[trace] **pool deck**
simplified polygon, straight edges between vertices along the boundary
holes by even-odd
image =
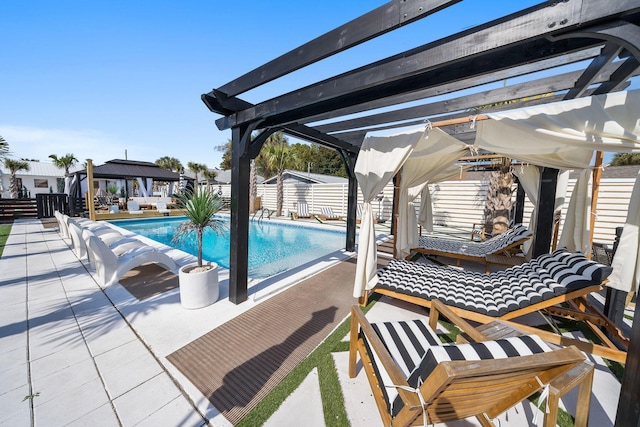
[[[136,300],[120,284],[102,289],[94,279],[86,262],[80,261],[55,229],[45,229],[38,220],[15,221],[0,263],[0,425],[14,426],[39,425],[168,426],[231,425],[209,402],[166,358],[172,352],[225,322],[294,284],[311,273],[302,270],[270,280],[250,284],[249,299],[238,306],[228,301],[226,286],[222,286],[220,299],[214,305],[198,310],[181,309],[177,288],[143,301]],[[307,426],[324,426],[317,373],[313,371],[266,424],[272,426],[300,425],[302,419]],[[346,378],[347,352],[334,354],[349,419],[353,427],[382,425],[363,371],[354,379]],[[605,426],[613,425],[620,385],[600,359],[592,357],[596,370],[590,425]],[[382,298],[366,316],[373,319],[397,319],[425,316],[411,306]],[[526,402],[503,414],[502,425],[533,425],[531,415],[537,410]],[[180,266],[193,259],[179,251],[163,248]],[[330,256],[317,264],[316,269],[325,268],[348,254]],[[571,393],[563,402],[570,412],[576,401]],[[476,425],[465,421],[446,425],[459,426]],[[222,272],[219,278],[224,285],[228,272]]]

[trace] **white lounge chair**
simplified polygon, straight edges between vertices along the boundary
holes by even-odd
[[[127,202],[127,209],[130,215],[131,214],[143,214],[143,212],[140,208],[138,202],[134,200],[131,200]]]
[[[171,210],[167,208],[167,206],[166,202],[157,201],[156,207],[159,214],[160,213],[164,215],[166,215],[170,214]]]
[[[56,210],[55,212],[54,210],[54,215],[58,223],[59,232],[63,238],[70,238],[68,228],[65,217],[67,215],[65,215],[60,212]]]
[[[90,236],[97,236],[116,256],[120,256],[133,249],[138,248],[146,248],[153,251],[152,247],[133,237],[127,237],[118,232],[101,234],[102,235],[97,235],[92,231],[86,228],[82,230],[82,238],[88,248],[88,240]],[[90,263],[91,268],[95,269],[95,260],[90,251],[87,251],[87,255]]]
[[[141,247],[136,247],[125,252],[118,256],[103,243],[96,235],[89,235],[87,242],[90,251],[95,261],[95,269],[102,286],[108,286],[117,283],[124,274],[134,268],[143,264],[152,263],[158,264],[173,272],[177,267],[173,259],[149,246]]]

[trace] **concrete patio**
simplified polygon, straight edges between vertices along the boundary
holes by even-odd
[[[177,288],[140,302],[119,285],[102,289],[94,279],[86,263],[79,260],[55,229],[45,229],[38,220],[15,221],[0,262],[0,424],[10,426],[42,425],[167,426],[231,425],[207,400],[166,358],[170,353],[312,273],[305,271],[295,271],[286,278],[253,283],[249,300],[239,305],[230,304],[224,287],[219,302],[200,310],[181,309]],[[317,373],[313,370],[296,392],[291,395],[266,424],[273,426],[294,425],[324,425]],[[347,352],[333,354],[342,386],[348,416],[352,426],[382,425],[365,376],[361,369],[355,380],[347,377]],[[600,358],[590,357],[596,365],[590,426],[613,426],[620,385]],[[415,307],[382,298],[367,315],[372,319],[399,319],[425,315]],[[501,425],[534,425],[532,419],[536,409],[529,402],[515,407],[501,417]],[[180,265],[191,259],[181,252],[164,248]],[[342,254],[321,260],[316,269],[322,269],[349,254]],[[569,394],[563,402],[569,413],[573,410],[576,396]],[[449,425],[465,426],[476,425],[466,421]]]

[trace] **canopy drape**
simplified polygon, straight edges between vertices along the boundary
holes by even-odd
[[[422,140],[415,148],[413,152],[402,168],[399,193],[398,210],[398,219],[395,236],[396,252],[397,257],[405,257],[411,248],[416,247],[418,243],[418,236],[417,219],[413,202],[428,182],[444,171],[449,175],[452,164],[468,152],[468,146],[464,143],[449,135],[437,127],[429,132],[428,138]]]
[[[377,254],[373,212],[371,203],[399,170],[412,153],[415,146],[422,140],[428,137],[428,129],[424,128],[410,130],[402,133],[388,136],[381,136],[369,135],[365,137],[357,159],[354,171],[364,199],[358,243],[358,253],[354,283],[354,297],[359,298],[364,294],[365,290],[372,288],[375,284],[377,265]]]
[[[640,109],[640,90],[599,95],[554,103],[523,109],[488,114],[489,120],[479,122],[475,143],[478,147],[540,166],[561,169],[576,169],[581,170],[567,213],[559,245],[574,251],[590,252],[590,237],[591,175],[589,170],[594,151],[623,152],[640,152],[640,123],[637,113]]]
[[[613,272],[609,277],[607,285],[616,289],[622,290],[627,292],[632,290],[637,292],[640,285],[640,217],[640,175],[638,175],[635,182],[628,210],[627,218],[625,222],[616,253],[612,262]]]
[[[592,96],[517,110],[488,114],[489,120],[479,121],[475,143],[475,147],[539,166],[561,169],[576,169],[581,171],[567,214],[560,243],[569,249],[589,252],[590,206],[590,164],[595,151],[618,152],[640,152],[640,121],[637,116],[640,109],[640,90]],[[410,244],[416,220],[413,204],[409,210],[409,189],[424,185],[431,177],[444,170],[445,156],[430,163],[429,144],[417,147],[419,142],[427,139],[427,131],[423,128],[391,136],[366,136],[356,163],[356,174],[364,199],[354,291],[354,297],[361,297],[365,290],[374,286],[377,261],[373,216],[371,201],[406,162],[410,160],[403,174],[399,203],[399,223],[396,238],[399,254]],[[624,264],[638,265],[638,242],[631,231],[618,248],[618,253],[625,254],[626,263],[618,262],[618,269]],[[637,267],[632,274],[619,275],[620,286],[627,289],[631,287],[628,277],[634,276],[637,285]],[[640,211],[640,190],[634,192],[630,206]],[[434,130],[431,142],[435,147],[438,141],[447,139]],[[451,143],[449,164],[457,159],[454,153],[459,147]],[[640,221],[629,218],[630,224]],[[632,263],[629,254],[636,254]]]
[[[436,183],[452,179],[462,174],[466,168],[462,166],[459,166],[454,164],[428,180],[427,185],[424,185],[421,192],[421,203],[418,216],[418,223],[428,232],[433,232],[433,212],[431,192],[428,184],[436,184]]]

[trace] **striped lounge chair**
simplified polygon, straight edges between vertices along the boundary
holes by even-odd
[[[321,210],[321,214],[319,215],[322,220],[341,220],[341,216],[334,214],[334,213],[330,207],[322,207]]]
[[[583,254],[569,252],[563,249],[536,258],[526,263],[486,275],[481,273],[401,260],[391,260],[387,266],[378,272],[379,280],[372,291],[428,307],[434,299],[440,300],[461,317],[485,324],[497,319],[509,321],[524,315],[542,310],[550,314],[587,321],[590,326],[604,326],[623,346],[628,345],[628,341],[617,327],[587,301],[586,296],[592,292],[601,291],[603,283],[611,272],[611,268],[587,259]],[[582,343],[575,345],[582,350],[623,362],[627,353],[620,351],[607,337],[605,346]],[[517,328],[541,335],[548,341],[560,344],[576,344],[568,339],[529,326],[518,324]],[[606,336],[596,327],[594,331],[601,339]],[[555,307],[561,303],[569,303],[570,308]]]
[[[410,249],[410,257],[416,252],[432,255],[439,255],[454,258],[459,260],[462,259],[482,262],[486,262],[487,256],[505,254],[510,256],[512,252],[516,252],[525,241],[532,237],[532,232],[522,225],[519,224],[501,234],[481,242],[453,239],[439,238],[427,236],[419,236],[419,247]]]
[[[296,218],[311,218],[311,216],[309,212],[308,206],[306,202],[298,202],[297,205],[297,209],[295,215]]]
[[[593,378],[593,366],[576,347],[553,348],[536,335],[524,335],[515,330],[508,336],[493,340],[465,322],[437,301],[433,301],[429,322],[419,320],[384,322],[370,324],[357,306],[352,308],[349,363],[349,376],[356,377],[356,361],[359,354],[384,425],[393,426],[426,425],[474,417],[484,426],[494,426],[493,419],[537,391],[547,387],[550,392],[548,399],[549,411],[545,415],[545,426],[555,426],[559,398],[577,384],[580,406],[576,412],[576,426],[586,426]],[[443,315],[472,337],[473,343],[457,344],[443,344],[434,332],[439,313]]]

